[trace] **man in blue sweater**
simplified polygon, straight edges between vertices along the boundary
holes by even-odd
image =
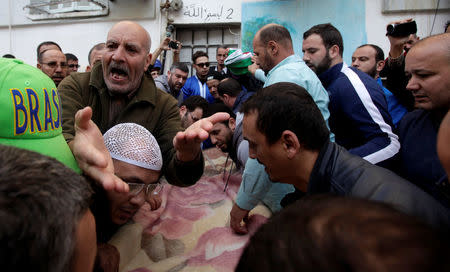
[[[403,116],[408,112],[406,108],[399,102],[392,92],[383,86],[382,80],[380,76],[380,72],[385,66],[384,54],[382,50],[379,46],[372,44],[365,44],[358,47],[354,52],[352,56],[352,66],[374,78],[381,87],[382,88],[386,98],[388,106],[388,110],[392,118],[394,126],[396,126]]]
[[[375,80],[366,74],[354,68],[348,67],[343,61],[343,40],[339,31],[330,24],[320,24],[313,27],[304,33],[302,50],[304,54],[303,59],[308,66],[316,73],[329,94],[330,98],[329,108],[330,112],[329,122],[331,131],[335,134],[337,143],[346,148],[351,153],[357,155],[374,164],[385,166],[390,166],[392,158],[398,153],[400,146],[397,135],[393,133],[393,126],[391,117],[388,111],[387,103],[382,90]]]

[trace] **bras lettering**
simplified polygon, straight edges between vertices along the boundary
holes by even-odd
[[[14,135],[21,135],[28,131],[31,134],[38,132],[47,132],[49,129],[54,130],[60,128],[60,111],[59,98],[54,88],[52,91],[52,102],[46,88],[42,90],[43,95],[39,95],[36,91],[30,88],[25,88],[26,96],[18,89],[10,89],[11,93],[14,110]],[[43,112],[43,122],[38,114]],[[45,98],[41,102],[39,98]]]

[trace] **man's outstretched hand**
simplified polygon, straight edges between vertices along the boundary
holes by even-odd
[[[70,147],[80,167],[85,174],[90,177],[98,183],[106,190],[114,190],[118,192],[129,192],[129,186],[114,174],[114,169],[112,160],[103,140],[103,136],[95,123],[91,120],[92,114],[92,110],[90,107],[86,107],[78,111],[75,116],[75,137],[69,144]]]
[[[229,113],[219,112],[209,117],[201,119],[190,126],[184,131],[181,131],[176,134],[173,140],[173,145],[176,151],[176,155],[178,160],[185,162],[193,161],[198,157],[201,150],[200,144],[209,137],[209,132],[212,128],[215,123],[224,121],[229,119]]]

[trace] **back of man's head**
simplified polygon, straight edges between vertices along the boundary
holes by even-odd
[[[208,109],[206,114],[205,117],[208,117],[214,115],[215,113],[222,112],[228,113],[230,116],[230,118],[236,119],[236,114],[228,107],[222,103],[213,103],[208,106]],[[221,122],[227,126],[228,126],[228,120],[225,120]]]
[[[40,43],[37,48],[36,51],[37,57],[39,60],[39,55],[45,50],[47,50],[55,47],[62,51],[61,47],[55,42],[51,41],[45,41],[41,43]]]
[[[337,45],[339,48],[339,55],[342,57],[344,49],[343,40],[339,30],[329,23],[325,23],[327,24],[319,24],[312,27],[308,30],[309,31],[304,32],[303,37],[304,41],[306,39],[313,34],[317,34],[318,35],[322,38],[324,46],[328,49],[332,47],[333,45]]]
[[[225,93],[227,95],[228,95],[232,97],[237,97],[242,90],[242,88],[238,81],[232,78],[226,78],[220,82],[217,88],[219,96],[223,97]]]
[[[193,95],[195,96],[191,96],[184,100],[180,105],[180,107],[183,106],[185,106],[189,112],[191,112],[195,111],[196,108],[201,108],[204,114],[207,112],[208,108],[208,101],[204,98],[198,95]]]
[[[76,249],[79,245],[76,236],[80,220],[89,212],[92,189],[85,179],[54,159],[34,152],[9,146],[0,145],[0,223],[0,256],[0,267],[5,271],[71,271],[75,261]],[[95,258],[95,225],[92,218],[92,225],[91,234],[83,238],[88,239],[93,237],[94,255],[91,261]]]
[[[352,271],[367,271],[371,272],[394,271],[405,272],[428,271],[450,271],[450,248],[447,239],[441,236],[428,226],[414,217],[407,215],[396,210],[387,204],[360,199],[346,197],[326,195],[318,195],[303,198],[275,215],[253,235],[242,255],[236,271],[256,271],[260,272],[269,271],[333,271],[337,272]]]
[[[256,127],[266,138],[269,144],[272,144],[279,140],[284,130],[289,130],[296,134],[297,138],[304,148],[310,150],[319,151],[326,142],[329,141],[329,131],[321,113],[311,96],[303,87],[293,83],[281,82],[265,87],[250,98],[242,105],[241,111],[245,114],[257,113]]]
[[[259,37],[259,41],[264,45],[265,45],[270,41],[274,41],[282,45],[287,49],[293,49],[291,36],[289,32],[284,26],[276,24],[269,24],[261,28],[258,33]]]

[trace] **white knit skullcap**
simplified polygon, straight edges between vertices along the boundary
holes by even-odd
[[[121,123],[111,128],[103,135],[105,144],[112,158],[118,160],[147,169],[159,171],[162,167],[163,162],[160,148],[155,138],[147,129],[140,125],[133,123]]]

